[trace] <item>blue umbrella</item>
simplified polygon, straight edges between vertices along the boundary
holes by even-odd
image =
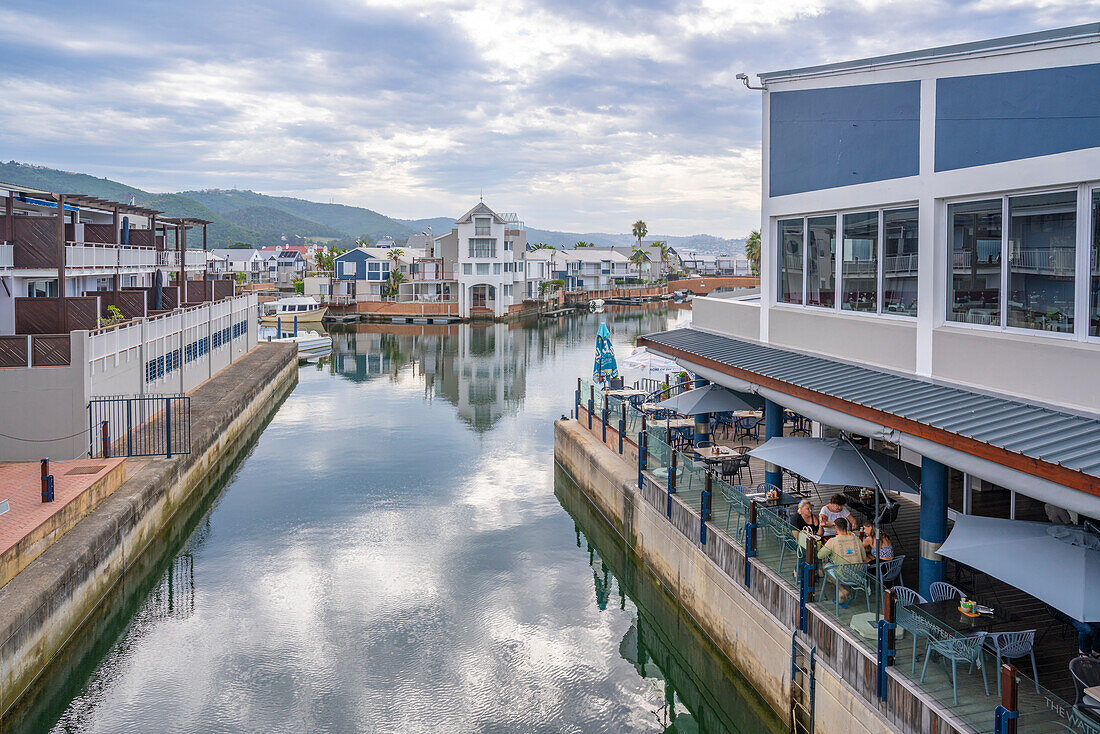
[[[618,370],[609,331],[606,324],[601,323],[596,336],[595,355],[593,374],[593,381],[603,383],[618,377]]]

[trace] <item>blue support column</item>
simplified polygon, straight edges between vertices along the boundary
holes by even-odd
[[[695,415],[694,436],[695,445],[699,446],[701,441],[710,441],[710,424],[711,414],[706,413]],[[694,384],[694,388],[699,388],[704,387],[707,383],[706,379],[697,378]]]
[[[919,578],[919,593],[928,599],[930,584],[944,579],[943,561],[937,551],[947,537],[948,501],[947,466],[923,456],[921,470],[920,541]]]
[[[766,399],[765,404],[765,440],[783,436],[783,408],[778,404]],[[779,467],[766,462],[765,467],[765,482],[782,489],[782,475]]]

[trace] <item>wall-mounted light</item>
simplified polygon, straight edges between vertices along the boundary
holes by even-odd
[[[766,85],[756,86],[751,86],[748,75],[744,73],[738,73],[736,76],[736,80],[737,79],[743,82],[746,87],[751,90],[765,90],[767,89]]]

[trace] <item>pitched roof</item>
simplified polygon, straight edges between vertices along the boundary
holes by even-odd
[[[210,251],[218,256],[231,261],[249,261],[258,251],[251,248],[215,248]]]
[[[475,215],[481,215],[488,214],[498,223],[505,224],[505,220],[499,215],[494,212],[482,201],[457,220],[456,224],[469,223]]]

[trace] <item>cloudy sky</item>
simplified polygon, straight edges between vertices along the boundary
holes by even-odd
[[[76,2],[4,3],[0,11],[0,157],[110,177],[153,191],[233,187],[364,206],[398,217],[456,216],[466,209],[479,191],[499,210],[518,211],[531,226],[564,230],[624,232],[640,216],[658,233],[742,236],[759,220],[759,96],[736,83],[735,73],[765,71],[1096,21],[1097,3],[1056,0],[976,0],[968,2],[861,0],[579,0],[331,0],[318,2],[203,0]]]

